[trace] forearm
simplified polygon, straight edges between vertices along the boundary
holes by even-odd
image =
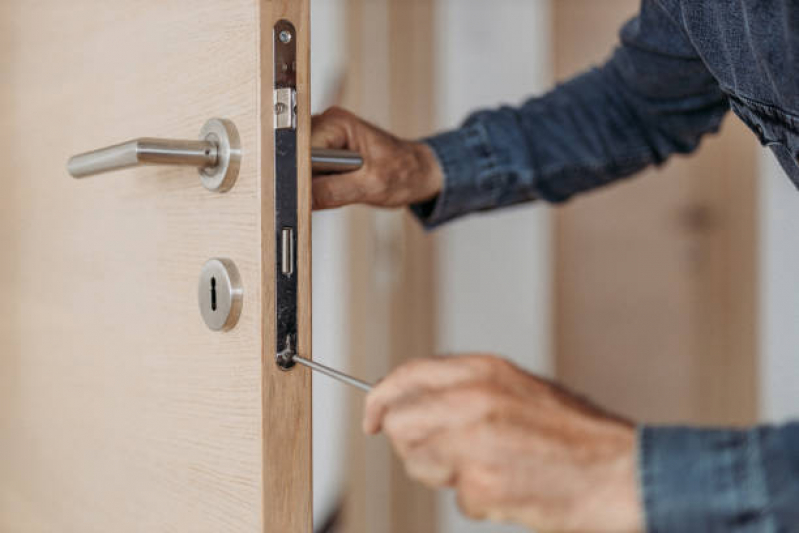
[[[429,227],[470,212],[499,208],[535,199],[561,203],[577,193],[596,188],[635,173],[653,164],[660,164],[674,153],[688,153],[695,149],[704,133],[717,130],[727,109],[726,101],[717,95],[710,98],[683,99],[673,104],[680,109],[657,109],[642,102],[632,103],[636,97],[620,80],[615,65],[591,71],[558,88],[544,97],[531,100],[519,108],[508,108],[475,114],[460,129],[427,139],[437,156],[445,177],[444,189],[438,199],[413,208]]]
[[[672,427],[643,427],[639,432],[640,481],[644,500],[648,532],[684,531],[727,531],[731,532],[790,531],[799,523],[799,444],[799,423],[780,427],[763,426],[748,430],[706,430]]]
[[[621,34],[622,44],[605,65],[576,77],[540,98],[534,98],[517,108],[508,107],[476,113],[461,128],[426,140],[437,155],[445,176],[443,191],[437,199],[413,208],[427,226],[434,226],[469,212],[501,207],[534,199],[561,202],[580,192],[595,188],[632,174],[650,165],[661,163],[673,154],[693,152],[705,134],[716,131],[729,108],[727,99],[674,20],[653,1],[644,1],[640,16],[626,25]]]

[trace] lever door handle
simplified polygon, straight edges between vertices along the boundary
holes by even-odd
[[[312,148],[312,164],[313,172],[323,174],[352,172],[360,169],[363,165],[363,160],[360,154],[350,151],[318,148]]]
[[[74,156],[69,161],[67,167],[69,173],[75,178],[82,178],[142,165],[168,165],[197,167],[203,184],[207,189],[218,192],[225,192],[232,187],[238,176],[241,158],[240,138],[233,122],[222,119],[211,119],[202,128],[199,140],[181,140],[150,138],[142,138]]]

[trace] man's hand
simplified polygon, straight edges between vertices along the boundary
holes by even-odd
[[[442,189],[443,175],[435,156],[430,148],[423,143],[401,140],[361,120],[354,115],[339,108],[331,108],[323,114],[313,117],[311,143],[315,147],[352,150],[360,153],[364,160],[364,167],[356,172],[339,175],[316,176],[313,181],[313,209],[324,209],[359,203],[382,207],[400,207],[434,198]]]
[[[504,360],[489,355],[415,360],[397,369],[368,395],[363,428],[369,434],[385,431],[411,477],[433,487],[455,487],[462,510],[471,518],[516,522],[541,531],[571,532],[596,531],[626,532],[643,530],[642,512],[637,489],[635,428],[629,423],[609,415],[552,384],[530,375]]]

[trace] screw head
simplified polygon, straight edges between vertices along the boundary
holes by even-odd
[[[282,43],[286,44],[290,43],[292,39],[292,35],[289,31],[285,30],[282,30],[279,35],[279,39]]]

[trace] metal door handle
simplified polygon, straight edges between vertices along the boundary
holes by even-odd
[[[312,165],[314,173],[339,173],[352,172],[360,169],[363,165],[363,160],[360,154],[351,151],[317,148],[312,148]]]
[[[241,157],[240,138],[233,122],[222,119],[211,119],[203,127],[200,134],[200,140],[180,140],[149,138],[142,138],[74,156],[68,162],[67,169],[74,178],[82,178],[142,165],[166,165],[189,166],[198,168],[203,185],[210,190],[223,193],[232,187],[238,176]]]

